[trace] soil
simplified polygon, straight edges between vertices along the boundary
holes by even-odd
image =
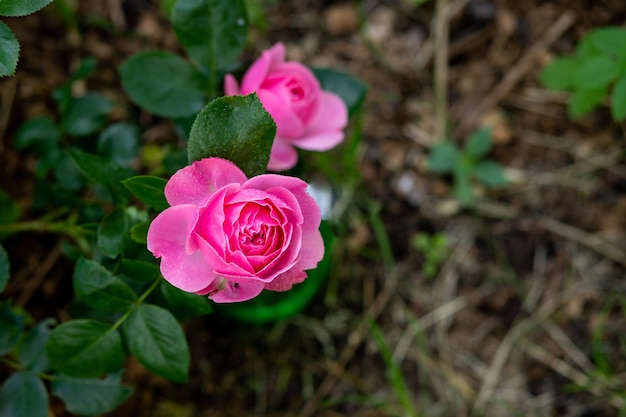
[[[400,388],[369,323],[376,322],[405,380],[410,399],[420,416],[527,416],[610,417],[626,409],[626,363],[624,356],[626,237],[625,123],[612,122],[608,102],[590,115],[574,120],[567,117],[567,94],[548,91],[538,83],[539,72],[555,55],[571,53],[582,36],[595,27],[626,23],[626,3],[622,0],[448,0],[449,40],[437,41],[432,28],[437,19],[436,1],[395,0],[350,2],[284,0],[264,2],[265,15],[257,20],[242,62],[248,63],[278,40],[286,44],[288,57],[315,67],[331,67],[348,72],[367,83],[358,163],[362,177],[359,197],[347,213],[344,241],[337,247],[327,286],[306,311],[291,319],[267,325],[246,325],[217,314],[185,322],[192,355],[191,378],[187,385],[170,384],[131,360],[123,380],[136,386],[135,396],[109,416],[409,416],[401,407]],[[19,125],[33,116],[56,114],[51,92],[63,84],[84,57],[94,56],[99,69],[73,92],[100,91],[120,104],[110,120],[133,120],[141,125],[144,143],[168,143],[176,136],[170,122],[137,110],[123,94],[117,69],[126,58],[143,49],[163,48],[184,54],[155,0],[111,0],[104,2],[79,2],[76,16],[66,21],[54,6],[24,18],[3,19],[15,32],[22,49],[16,77],[0,79],[0,186],[29,213],[33,190],[34,156],[14,150],[12,142]],[[496,189],[476,187],[477,203],[472,209],[460,207],[453,198],[451,179],[428,172],[425,160],[440,130],[433,71],[442,50],[448,52],[445,123],[451,139],[460,143],[479,126],[493,126],[495,143],[491,157],[505,166],[510,185]],[[5,294],[38,318],[68,319],[72,265],[60,254],[60,236],[33,234],[19,235],[4,243],[11,256],[13,278]],[[412,244],[416,233],[443,233],[449,249],[434,278],[424,275],[425,254]],[[395,263],[386,266],[381,256],[371,202],[377,202]],[[62,403],[53,398],[50,416],[66,416]]]

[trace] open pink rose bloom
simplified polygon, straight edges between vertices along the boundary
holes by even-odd
[[[298,156],[295,147],[307,150],[324,151],[331,149],[344,139],[344,130],[348,122],[348,112],[345,104],[336,94],[322,90],[318,81],[307,67],[297,62],[285,61],[285,46],[281,43],[277,43],[271,48],[263,52],[261,57],[255,61],[244,75],[240,86],[232,75],[228,74],[225,79],[225,95],[244,95],[256,92],[262,104],[274,119],[277,129],[268,166],[268,170],[279,171],[291,168],[296,164]]]
[[[171,206],[155,218],[148,231],[148,249],[161,260],[160,269],[165,279],[180,290],[208,296],[213,301],[223,303],[243,301],[256,297],[262,290],[285,291],[307,278],[306,270],[315,268],[324,255],[324,244],[319,230],[320,210],[315,201],[306,192],[307,183],[297,178],[273,174],[266,174],[247,179],[244,173],[232,162],[218,158],[205,158],[176,172],[165,186],[165,197]]]

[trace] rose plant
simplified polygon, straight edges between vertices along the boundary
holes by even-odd
[[[25,122],[15,135],[13,150],[37,156],[33,205],[25,210],[0,189],[0,295],[7,298],[0,300],[0,364],[14,371],[0,388],[0,416],[41,417],[48,415],[49,394],[61,399],[70,413],[83,416],[101,415],[117,408],[134,390],[124,382],[125,359],[131,355],[148,370],[172,382],[186,383],[192,363],[181,320],[210,313],[216,308],[247,307],[232,315],[244,319],[253,316],[263,322],[289,317],[304,307],[320,287],[328,264],[328,243],[332,236],[327,222],[320,222],[320,210],[301,178],[266,173],[269,165],[277,170],[296,164],[296,149],[326,150],[342,141],[349,114],[359,107],[366,90],[354,77],[331,69],[310,70],[301,64],[285,61],[282,43],[263,53],[239,87],[231,77],[227,82],[230,96],[220,97],[225,74],[237,70],[237,59],[246,43],[247,23],[244,0],[176,0],[170,14],[177,37],[189,56],[188,60],[166,51],[147,51],[129,58],[120,68],[123,87],[133,102],[156,114],[172,118],[181,137],[161,149],[163,155],[155,161],[141,142],[140,125],[135,119],[107,125],[115,102],[95,92],[74,98],[72,85],[97,70],[94,60],[85,60],[68,82],[53,93],[59,108],[59,122],[42,117]],[[70,279],[74,297],[66,308],[71,318],[57,324],[58,317],[43,318],[38,324],[25,310],[12,304],[11,239],[20,233],[62,233],[62,256],[75,265]],[[269,296],[280,302],[278,311],[265,302]],[[41,7],[50,1],[30,2]]]

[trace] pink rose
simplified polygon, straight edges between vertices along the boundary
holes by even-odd
[[[268,168],[273,171],[287,170],[297,163],[297,152],[294,147],[307,150],[324,151],[332,148],[342,141],[344,137],[343,131],[348,121],[348,112],[345,104],[336,94],[321,90],[319,82],[308,68],[299,63],[285,60],[285,46],[281,43],[277,43],[271,48],[263,52],[261,57],[253,63],[243,77],[240,88],[234,76],[227,74],[225,80],[225,95],[244,95],[256,92],[265,109],[271,114],[277,126],[277,130],[270,157]]]
[[[244,301],[256,297],[262,290],[285,291],[306,278],[305,270],[315,268],[324,255],[324,245],[319,229],[320,211],[315,201],[306,192],[306,183],[297,178],[273,174],[262,175],[247,179],[244,173],[230,161],[217,158],[205,158],[180,170],[173,175],[165,187],[165,196],[171,206],[156,217],[150,226],[147,237],[149,250],[161,260],[160,269],[165,279],[180,290],[209,296],[215,303]]]

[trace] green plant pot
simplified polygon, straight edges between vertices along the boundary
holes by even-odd
[[[306,308],[321,289],[328,276],[330,265],[331,252],[334,239],[330,226],[327,221],[322,221],[320,228],[325,248],[324,256],[316,269],[307,271],[308,277],[304,282],[296,285],[290,290],[285,292],[265,291],[255,298],[245,302],[229,304],[221,304],[213,303],[216,312],[243,322],[255,324],[260,324],[272,322],[289,318]]]

